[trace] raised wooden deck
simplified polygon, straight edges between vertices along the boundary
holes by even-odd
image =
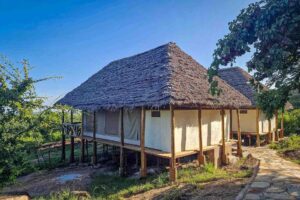
[[[145,153],[151,155],[152,155],[163,158],[170,159],[171,157],[171,153],[151,148],[149,148],[145,147]],[[195,150],[189,150],[180,152],[176,152],[175,157],[176,158],[180,158],[196,154],[199,152],[196,148]],[[96,141],[101,143],[119,147],[121,147],[121,143],[116,141],[109,140],[98,138],[97,137]],[[137,145],[127,144],[125,142],[124,147],[126,149],[127,149],[135,151],[140,152],[141,150],[140,146]],[[213,145],[209,146],[203,147],[203,151],[209,151],[215,149],[215,148],[220,145]],[[93,138],[89,136],[84,136],[83,138],[87,140],[93,140]],[[234,143],[237,141],[232,140],[230,141],[226,142],[228,143]]]

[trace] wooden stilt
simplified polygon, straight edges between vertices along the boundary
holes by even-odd
[[[256,108],[256,146],[259,147],[260,145],[260,141],[259,126],[259,110],[260,109]]]
[[[275,141],[278,141],[278,113],[279,112],[275,111]]]
[[[97,148],[96,133],[96,121],[97,123],[96,118],[96,113],[94,110],[93,123],[93,159],[92,163],[95,165],[97,162]]]
[[[240,112],[238,108],[236,111],[237,117],[237,121],[238,135],[237,134],[238,139],[237,146],[237,156],[241,157],[243,156],[242,149],[241,133],[240,120]]]
[[[141,123],[140,138],[141,154],[141,164],[140,175],[141,177],[145,177],[147,174],[147,165],[145,149],[145,111],[144,107],[142,107],[141,112]]]
[[[83,163],[85,159],[85,155],[83,154],[85,154],[84,150],[85,152],[84,144],[85,146],[85,142],[83,138],[84,130],[84,113],[82,110],[82,126],[81,131],[82,129],[80,137],[81,141],[81,145],[80,148],[81,146],[80,157],[80,162]]]
[[[85,140],[86,144],[85,143],[86,151],[86,158],[88,162],[89,160],[89,142],[86,138]]]
[[[271,125],[271,119],[268,119],[268,143],[271,143],[272,139]]]
[[[169,179],[171,182],[175,182],[177,178],[176,160],[175,153],[175,141],[174,130],[175,124],[174,109],[172,105],[170,105],[171,119],[171,157],[170,162],[169,175]]]
[[[198,130],[199,142],[199,146],[198,161],[199,165],[201,165],[205,164],[205,158],[203,152],[203,147],[202,132],[202,111],[201,109],[202,108],[198,109]]]
[[[284,108],[282,108],[281,117],[281,125],[280,138],[283,138],[284,136]]]
[[[229,126],[230,130],[230,139],[233,139],[233,131],[232,126],[233,128],[232,117],[232,109],[230,109],[230,128]]]
[[[65,152],[66,152],[65,145],[65,133],[63,125],[64,123],[64,110],[62,110],[62,120],[61,118],[62,123],[62,127],[61,131],[62,135],[61,142],[62,147],[61,158],[62,161],[65,161],[66,157]]]
[[[73,134],[75,133],[72,133],[70,137],[70,141],[71,139],[70,144],[70,163],[71,163],[75,162],[74,153],[74,136]],[[71,115],[70,120],[71,118],[71,123],[73,123],[73,110],[71,110]]]
[[[121,145],[120,148],[120,161],[119,174],[120,176],[124,176],[125,175],[124,162],[125,153],[124,146],[124,122],[123,117],[124,111],[122,107],[121,112],[121,124],[120,141]]]
[[[223,164],[227,164],[226,150],[225,137],[225,124],[224,120],[225,110],[222,109],[221,112],[221,116],[222,132],[222,162]]]

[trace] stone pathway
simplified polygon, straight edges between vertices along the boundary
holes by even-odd
[[[277,155],[276,151],[272,150],[265,146],[257,148],[254,147],[246,148],[246,152],[247,151],[260,160],[260,165],[258,173],[246,194],[244,200],[262,200],[273,199],[284,200],[288,199],[295,200],[300,200],[300,165],[298,165],[289,161],[285,160]]]

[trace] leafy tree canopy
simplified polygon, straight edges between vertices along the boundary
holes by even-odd
[[[246,64],[249,72],[253,72],[255,81],[253,79],[252,84],[257,87],[258,82],[263,81],[269,86],[275,88],[270,91],[266,91],[262,92],[257,95],[257,104],[262,110],[269,113],[271,117],[275,110],[283,107],[287,101],[290,91],[295,90],[300,90],[300,0],[263,0],[258,2],[250,4],[247,8],[243,9],[236,19],[229,23],[229,34],[225,35],[223,39],[219,40],[213,55],[213,61],[208,71],[208,78],[211,85],[210,92],[215,95],[221,92],[214,77],[218,75],[218,70],[221,65],[226,66],[235,62],[236,58],[243,55],[248,52],[253,52],[253,56]]]
[[[26,162],[25,157],[26,149],[26,145],[23,139],[29,136],[34,138],[34,133],[40,133],[45,129],[49,130],[48,124],[44,123],[50,121],[49,117],[57,119],[57,116],[53,117],[50,112],[49,108],[43,105],[44,99],[37,96],[34,85],[38,82],[46,79],[35,80],[31,78],[28,71],[30,67],[26,59],[22,63],[22,67],[16,67],[4,58],[0,59],[0,186],[13,180],[18,174],[22,173],[22,171]]]

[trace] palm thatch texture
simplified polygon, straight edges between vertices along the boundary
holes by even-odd
[[[250,84],[249,80],[253,78],[250,74],[241,68],[239,67],[229,67],[231,68],[227,68],[221,69],[219,71],[219,76],[224,80],[230,85],[245,96],[251,101],[251,107],[256,107],[256,105],[255,96],[256,92],[252,85]],[[286,111],[287,110],[294,108],[293,107],[291,103],[287,102],[285,106]],[[265,86],[263,86],[265,91],[269,89]]]
[[[208,91],[209,89],[209,84],[206,77],[207,70],[179,48],[175,43],[169,43],[140,54],[118,60],[112,62],[96,73],[86,81],[62,98],[57,103],[71,106],[78,109],[89,110],[108,109],[131,108],[144,106],[151,108],[159,108],[170,105],[181,107],[205,107],[209,108],[228,107],[234,108],[251,106],[251,101],[238,91],[229,85],[223,80],[218,77],[219,86],[222,91],[221,96],[211,96]]]

